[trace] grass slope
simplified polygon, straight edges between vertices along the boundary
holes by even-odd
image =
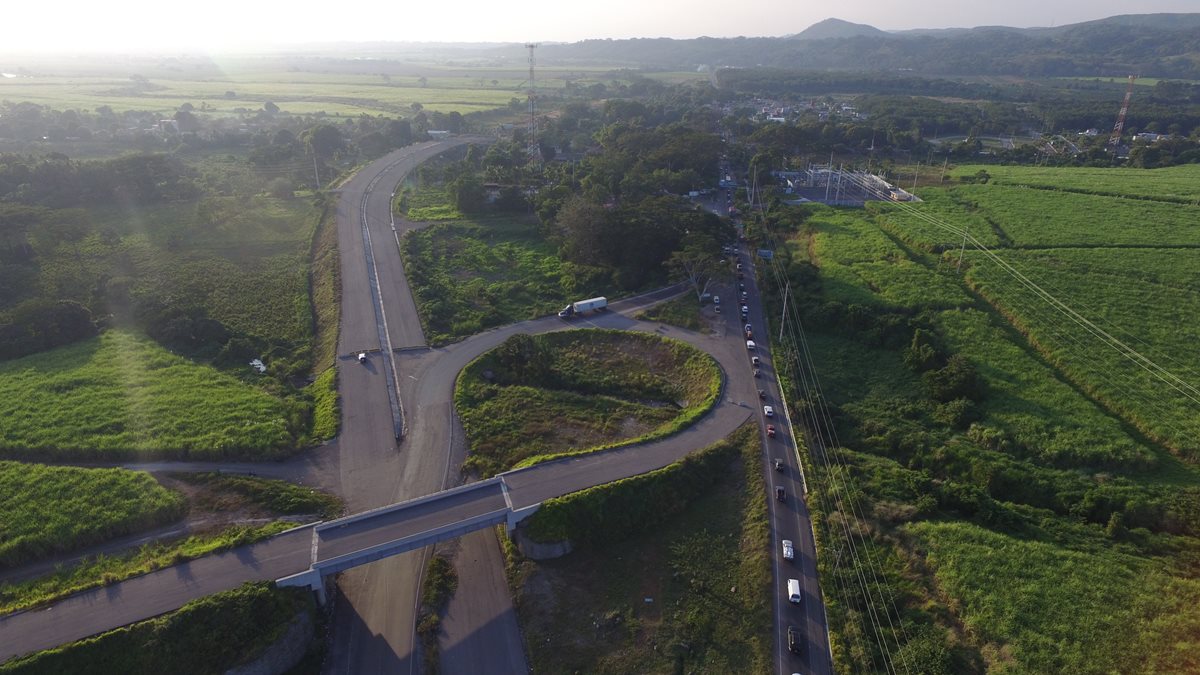
[[[626,537],[543,563],[518,562],[514,571],[518,612],[534,672],[645,673],[763,673],[771,670],[771,574],[761,447],[756,427],[750,425],[724,441],[701,452],[719,457],[719,468],[702,483],[691,501],[678,501],[671,515],[652,518],[653,527],[625,529]],[[699,476],[674,464],[648,483],[656,488],[680,480],[685,492]],[[608,504],[619,511],[624,500],[618,497]],[[635,493],[624,496],[637,502]]]
[[[182,517],[186,507],[182,496],[160,486],[149,474],[121,469],[86,469],[0,461],[0,567],[9,567],[40,557],[78,549],[99,542],[176,520]]]
[[[992,182],[1004,185],[1024,185],[1056,190],[1067,190],[1095,194],[1142,197],[1194,203],[1200,198],[1200,165],[1185,165],[1151,170],[1131,168],[1070,168],[980,165],[956,167],[951,177],[971,176],[983,169],[990,175]]]
[[[0,364],[0,447],[4,452],[38,458],[65,457],[119,457],[137,454],[179,456],[212,459],[230,456],[279,456],[291,443],[283,401],[214,369],[189,362],[132,333],[110,330],[96,338],[63,348]]]

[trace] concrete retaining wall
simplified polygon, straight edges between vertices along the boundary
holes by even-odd
[[[514,543],[522,555],[533,560],[543,560],[561,557],[570,553],[574,549],[569,539],[558,542],[544,543],[532,541],[525,533],[525,528],[519,525],[512,531]]]

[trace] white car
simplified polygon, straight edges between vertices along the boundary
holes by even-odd
[[[746,340],[746,346],[747,350],[752,351],[756,350],[756,343],[752,340]]]
[[[772,405],[764,405],[763,410],[765,416],[769,418],[774,417],[774,411]]]
[[[713,296],[712,297],[712,304],[715,305],[720,305],[721,303],[720,296],[715,295]]]
[[[357,357],[358,361],[361,363],[365,364],[367,361],[367,357],[365,352],[360,352]]]
[[[790,561],[794,559],[794,546],[791,540],[784,539],[781,543],[782,545],[782,550],[783,558]]]

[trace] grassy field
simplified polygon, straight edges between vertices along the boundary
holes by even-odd
[[[991,182],[1003,185],[1024,185],[1055,190],[1064,190],[1106,195],[1139,197],[1193,203],[1200,199],[1200,166],[1192,164],[1151,170],[1128,168],[1071,168],[971,165],[956,167],[952,174],[954,178],[973,175],[984,169],[991,177]]]
[[[314,613],[311,595],[300,589],[277,589],[267,583],[256,583],[193,601],[175,612],[67,645],[0,664],[0,672],[9,675],[36,675],[44,673],[185,673],[192,674],[222,672],[253,659],[282,634],[293,619],[302,612]]]
[[[962,186],[951,188],[951,199],[962,205],[964,210],[981,214],[1005,235],[1005,245],[1017,248],[1069,247],[1105,247],[1146,246],[1160,248],[1176,246],[1200,247],[1200,207],[1162,202],[989,184]]]
[[[541,562],[519,561],[513,571],[518,612],[534,672],[556,673],[762,673],[771,670],[769,540],[760,446],[756,427],[725,441],[735,446],[728,456],[738,458],[697,498],[661,524],[615,543],[572,553],[563,559]]]
[[[1114,250],[1076,251],[1062,258],[1057,251],[1033,254],[1006,254],[1006,258],[1033,275],[1059,298],[1139,352],[1194,386],[1200,384],[1200,358],[1193,348],[1200,336],[1200,289],[1175,280],[1195,273],[1189,256],[1179,256],[1176,251],[1137,251],[1142,255],[1130,260]],[[1099,339],[1081,330],[1064,330],[1065,318],[989,264],[973,265],[968,278],[982,293],[1009,313],[1015,322],[1036,341],[1044,353],[1072,379],[1143,432],[1185,456],[1200,458],[1200,423],[1195,403]],[[1150,263],[1144,273],[1138,263]],[[1171,280],[1164,284],[1155,275]]]
[[[10,567],[41,557],[77,549],[112,538],[146,529],[182,518],[186,508],[183,496],[161,487],[149,474],[119,469],[87,469],[1,461],[0,466],[0,567]]]
[[[410,61],[403,55],[387,54],[384,61],[350,60],[343,57],[291,59],[285,57],[223,58],[220,62],[183,59],[174,67],[148,60],[119,63],[57,63],[15,64],[8,67],[17,73],[17,66],[31,65],[30,77],[0,78],[0,99],[30,102],[59,109],[93,110],[104,105],[119,113],[128,110],[153,111],[168,115],[189,102],[202,114],[229,117],[256,113],[269,100],[287,114],[317,114],[348,117],[384,114],[413,114],[413,103],[420,103],[425,111],[470,113],[506,107],[513,98],[524,100],[528,69],[522,62],[474,67],[440,63]],[[548,92],[566,92],[568,87],[581,87],[628,78],[604,68],[538,66],[538,89]],[[702,79],[706,76],[694,73],[658,73],[654,78],[669,82]],[[132,71],[146,79],[140,83],[129,78]]]
[[[434,345],[444,344],[496,326],[549,314],[560,309],[572,300],[604,294],[612,288],[611,278],[601,271],[564,262],[544,240],[535,221],[523,218],[494,217],[438,224],[427,229],[411,232],[402,240],[402,254],[428,342]]]
[[[292,438],[283,401],[231,376],[171,354],[149,340],[128,332],[108,331],[96,338],[63,348],[0,364],[0,445],[4,452],[31,457],[121,457],[141,454],[214,459],[231,456],[278,456],[291,448]]]
[[[898,607],[886,614],[907,624],[902,647],[889,646],[892,657],[908,659],[912,672],[1189,672],[1196,669],[1197,580],[1192,563],[1200,546],[1200,471],[1185,459],[1194,452],[1196,409],[1138,381],[1121,364],[1078,336],[1070,325],[970,252],[962,273],[953,274],[958,251],[953,239],[892,206],[877,206],[861,217],[843,211],[835,220],[816,212],[790,242],[792,259],[813,261],[818,279],[791,287],[809,314],[809,341],[844,449],[838,453],[855,485],[832,484],[824,466],[809,462],[810,502],[816,517],[836,662],[846,671],[876,671],[885,658],[872,631],[855,575],[866,571],[864,559],[832,554],[845,548],[833,497],[853,496],[860,508],[874,564]],[[1095,319],[1122,326],[1128,340],[1185,372],[1198,373],[1190,347],[1198,337],[1195,250],[1200,243],[1189,218],[1191,205],[990,185],[924,190],[918,209],[969,226],[1014,265]],[[963,359],[974,385],[964,399],[937,399],[937,368],[952,358]],[[830,305],[871,307],[869,314],[829,310]],[[937,282],[909,282],[910,265]],[[1132,217],[1153,221],[1140,231],[1129,222]],[[872,275],[858,273],[864,263],[880,268]]]
[[[594,330],[577,330],[533,336],[519,335],[473,362],[461,372],[456,386],[455,403],[466,431],[470,454],[463,467],[487,476],[521,463],[566,453],[585,452],[623,442],[669,434],[691,423],[714,405],[722,378],[711,358],[685,343],[647,334]]]

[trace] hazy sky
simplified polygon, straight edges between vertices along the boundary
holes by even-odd
[[[1059,25],[1125,13],[1178,12],[1200,11],[1200,0],[954,0],[815,2],[808,0],[606,0],[589,2],[581,0],[354,0],[343,2],[289,0],[60,0],[56,1],[8,0],[0,3],[0,52],[35,50],[39,51],[222,50],[311,41],[574,41],[588,38],[734,36],[782,35],[796,32],[830,16],[887,29],[989,25],[1032,26]]]

